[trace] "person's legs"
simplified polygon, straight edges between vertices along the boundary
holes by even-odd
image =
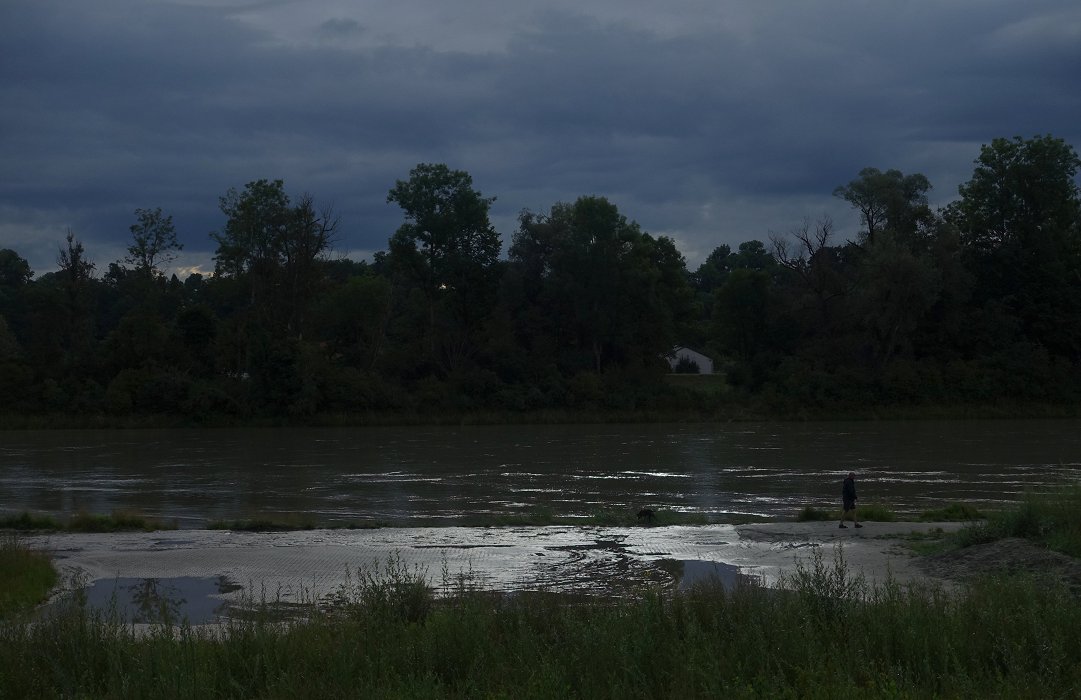
[[[847,527],[844,523],[848,510],[842,509],[841,519],[840,521],[839,528],[843,529]]]

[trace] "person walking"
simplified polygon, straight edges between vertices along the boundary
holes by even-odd
[[[857,498],[854,477],[854,472],[849,472],[848,476],[843,480],[842,489],[842,502],[843,508],[839,528],[846,528],[844,522],[848,512],[852,513],[853,520],[855,528],[863,528],[857,521],[856,508],[856,504]]]

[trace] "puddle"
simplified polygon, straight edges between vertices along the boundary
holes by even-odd
[[[128,623],[168,623],[177,624],[186,621],[192,625],[212,623],[227,618],[230,606],[221,596],[241,588],[224,577],[171,577],[167,578],[124,578],[98,579],[82,590],[87,608],[110,616],[114,610],[119,620]]]
[[[697,560],[667,560],[675,571],[678,582],[678,590],[685,591],[699,585],[720,585],[726,590],[732,590],[737,586],[748,581],[748,577],[740,573],[740,567],[722,562]]]

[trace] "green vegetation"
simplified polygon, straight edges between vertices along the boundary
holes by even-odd
[[[840,511],[832,512],[811,506],[805,506],[796,517],[798,522],[826,521],[835,519],[839,520],[840,515]]]
[[[176,529],[175,523],[168,523],[136,513],[125,511],[114,511],[109,515],[102,515],[80,512],[72,516],[68,522],[66,529],[75,532],[151,531],[170,529]]]
[[[383,572],[361,573],[342,589],[334,605],[285,623],[266,602],[257,604],[251,614],[218,628],[202,629],[164,623],[147,634],[78,606],[37,624],[17,623],[0,627],[0,697],[513,697],[518,698],[773,697],[1063,697],[1073,695],[1081,680],[1081,608],[1065,589],[1026,578],[982,581],[953,596],[932,588],[888,584],[874,588],[849,573],[841,556],[828,566],[819,558],[792,573],[784,592],[748,585],[729,591],[703,585],[685,593],[648,592],[631,601],[536,594],[502,596],[480,593],[444,575],[444,597],[434,597],[419,573],[391,560]]]
[[[0,535],[0,620],[7,620],[31,609],[43,601],[57,581],[57,574],[46,555],[24,548],[14,534]]]
[[[148,531],[176,529],[176,523],[169,523],[128,511],[113,511],[110,515],[94,514],[80,511],[63,522],[49,516],[36,515],[25,512],[17,516],[8,516],[0,519],[0,529],[9,529],[19,531],[51,530],[77,532],[88,532]]]
[[[403,223],[369,263],[330,255],[338,218],[307,195],[291,199],[282,180],[255,180],[220,197],[214,276],[168,277],[162,270],[179,248],[171,217],[157,208],[135,208],[128,256],[99,267],[74,233],[61,241],[57,271],[35,276],[25,258],[7,248],[0,255],[0,427],[462,422],[633,420],[1034,415],[1076,416],[1081,405],[1081,287],[1081,196],[1075,179],[1081,162],[1072,146],[1050,135],[1030,138],[996,139],[981,148],[971,177],[952,204],[934,212],[926,199],[932,185],[923,175],[867,167],[833,193],[857,211],[861,229],[838,234],[829,220],[806,224],[787,235],[717,247],[696,270],[689,270],[673,239],[649,234],[603,197],[585,196],[535,212],[523,211],[506,247],[488,218],[492,198],[474,189],[470,174],[439,164],[419,164],[390,188],[387,199],[401,207]],[[676,344],[693,347],[714,358],[715,376],[672,375],[664,357]]]
[[[963,528],[956,533],[955,540],[959,546],[969,546],[1008,537],[1026,538],[1060,552],[1076,557],[1081,557],[1081,483],[1062,490],[1044,494],[1027,493],[1017,507],[988,514],[985,520]]]
[[[980,520],[986,517],[977,507],[971,504],[963,503],[952,503],[940,509],[936,509],[922,512],[919,516],[919,520],[926,522],[964,522]]]
[[[0,519],[0,529],[7,529],[19,531],[48,530],[61,530],[64,526],[58,521],[50,516],[34,514],[28,512],[24,512],[16,516],[5,516]]]

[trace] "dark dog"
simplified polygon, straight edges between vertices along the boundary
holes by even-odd
[[[645,520],[651,525],[655,516],[655,512],[653,509],[643,508],[637,514],[638,521]]]

